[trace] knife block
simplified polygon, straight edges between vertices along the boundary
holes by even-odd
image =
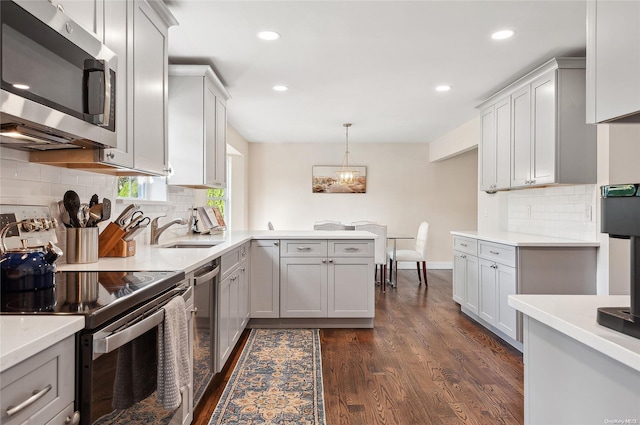
[[[127,257],[134,256],[136,252],[136,244],[135,240],[126,241],[119,239],[116,243],[114,247],[104,256],[109,257]]]
[[[109,255],[112,251],[119,243],[123,243],[122,237],[125,235],[125,231],[119,226],[111,222],[107,226],[100,234],[98,238],[98,257],[113,256],[128,256],[126,255]],[[122,252],[121,248],[118,252]],[[135,246],[134,248],[134,254],[135,252]]]

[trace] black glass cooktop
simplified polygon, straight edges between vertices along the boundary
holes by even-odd
[[[21,292],[1,292],[0,311],[4,314],[81,314],[86,316],[85,327],[92,329],[115,318],[129,310],[177,286],[185,277],[183,271],[107,271],[85,272],[59,271],[55,273],[55,286],[52,288]]]

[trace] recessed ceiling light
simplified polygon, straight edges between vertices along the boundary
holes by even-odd
[[[288,89],[288,87],[283,85],[277,85],[272,87],[272,89],[275,91],[281,91],[279,92],[287,91]]]
[[[27,90],[31,87],[25,84],[15,83],[17,84],[13,84],[13,87],[18,89]]]
[[[452,87],[448,85],[440,85],[435,88],[435,90],[439,92],[443,92],[450,91]]]
[[[276,40],[280,38],[280,34],[278,32],[272,31],[262,31],[258,33],[258,37],[263,40],[270,41]]]
[[[500,40],[507,39],[511,37],[515,34],[515,31],[511,30],[502,30],[494,32],[491,36],[493,40]]]

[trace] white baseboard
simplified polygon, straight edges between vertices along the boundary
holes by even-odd
[[[453,262],[427,262],[427,269],[453,269]],[[409,269],[416,270],[416,262],[399,262],[398,269]]]

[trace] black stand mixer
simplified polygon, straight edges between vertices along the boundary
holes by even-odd
[[[602,217],[601,228],[602,233],[608,233],[611,238],[630,239],[631,271],[630,293],[631,303],[630,307],[598,307],[597,322],[601,325],[640,339],[640,184],[627,184],[625,185],[610,185],[601,187],[601,195],[602,199],[601,208]]]

